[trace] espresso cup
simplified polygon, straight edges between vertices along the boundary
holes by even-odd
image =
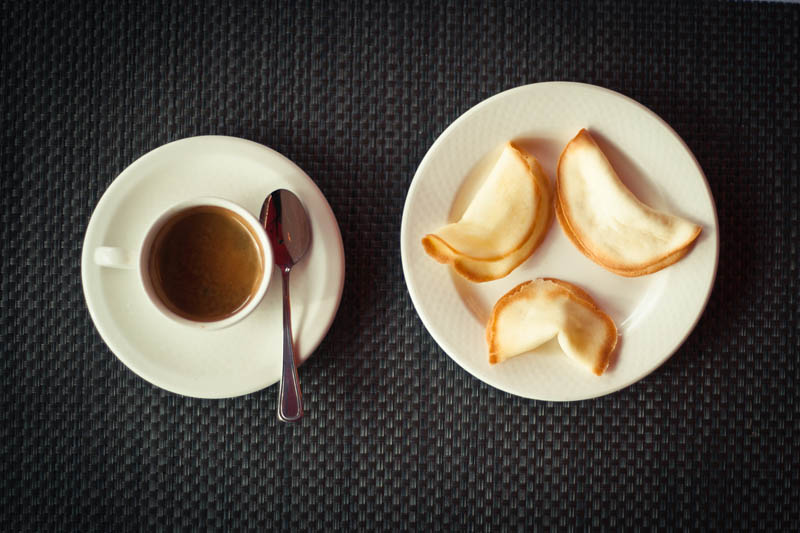
[[[258,306],[269,286],[273,262],[273,252],[264,228],[252,214],[238,204],[219,198],[206,197],[180,203],[166,210],[150,225],[138,250],[133,252],[119,247],[97,247],[94,252],[95,263],[101,266],[137,270],[141,285],[148,298],[163,315],[175,322],[189,326],[212,330],[230,326],[244,318]]]

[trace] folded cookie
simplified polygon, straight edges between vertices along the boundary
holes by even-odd
[[[628,277],[645,275],[667,267],[684,256],[701,231],[701,227],[680,217],[655,210],[639,201],[621,181],[601,150],[587,131],[583,128],[563,151],[559,160],[557,172],[555,211],[560,224],[568,237],[582,253],[611,272]]]
[[[612,319],[598,307],[585,291],[565,281],[549,278],[540,278],[520,284],[500,298],[495,305],[486,328],[486,338],[490,363],[494,364],[533,350],[555,337],[564,353],[596,375],[601,375],[606,369],[617,342],[617,329]]]
[[[549,180],[536,159],[522,151],[512,143],[508,143],[486,180],[478,190],[459,221],[445,226],[423,238],[422,244],[426,252],[437,261],[452,265],[457,273],[474,282],[484,282],[504,277],[531,255],[542,241],[552,222],[553,215],[551,186]]]

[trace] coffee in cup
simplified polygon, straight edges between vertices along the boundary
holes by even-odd
[[[272,268],[272,251],[264,229],[252,215],[237,204],[216,198],[201,198],[172,207],[155,220],[147,232],[139,251],[137,264],[142,285],[153,304],[166,316],[180,323],[211,329],[225,327],[243,318],[255,308],[266,292]],[[102,266],[135,268],[125,251],[117,248],[101,247],[95,251],[95,261]]]

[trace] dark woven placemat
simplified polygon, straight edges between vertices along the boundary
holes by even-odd
[[[781,530],[800,524],[800,431],[798,279],[800,80],[800,6],[771,3],[572,3],[452,2],[172,3],[88,2],[4,2],[0,35],[2,46],[2,301],[0,529],[100,531],[155,529],[438,530],[552,527],[704,527]],[[561,404],[523,400],[492,389],[466,374],[439,349],[421,325],[408,297],[400,267],[399,230],[404,197],[417,165],[438,134],[461,113],[490,95],[517,85],[557,79],[591,82],[628,94],[662,115],[686,141],[708,175],[719,210],[722,242],[718,280],[709,307],[692,335],[669,362],[635,386],[598,400]],[[275,388],[222,402],[190,399],[160,391],[129,372],[103,344],[86,311],[80,283],[80,247],[91,212],[111,180],[139,155],[169,141],[199,134],[228,134],[267,144],[293,159],[318,182],[339,219],[348,258],[343,304],[331,332],[301,373],[308,413],[302,425],[284,426],[275,420]]]

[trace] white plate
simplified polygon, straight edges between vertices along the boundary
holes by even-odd
[[[291,272],[292,323],[298,359],[305,361],[320,343],[330,327],[340,303],[344,280],[344,254],[340,230],[329,204],[313,181],[289,159],[262,145],[234,137],[206,136],[175,141],[147,153],[124,170],[106,190],[89,221],[82,252],[82,280],[87,306],[100,335],[118,358],[139,376],[164,389],[190,397],[217,398],[243,395],[266,387],[279,381],[282,352],[282,308],[280,275],[275,268],[268,293],[257,309],[237,325],[218,331],[197,330],[165,320],[143,293],[135,271],[101,268],[93,263],[93,249],[104,245],[138,249],[148,225],[166,208],[190,197],[217,196],[239,203],[257,217],[266,195],[279,187],[291,190],[303,201],[311,219],[313,241],[307,256]]]
[[[691,332],[707,303],[715,278],[718,256],[718,225],[714,202],[704,174],[687,146],[663,120],[639,103],[612,91],[589,85],[565,82],[548,82],[514,88],[490,98],[467,111],[443,132],[422,160],[408,192],[401,226],[401,254],[405,278],[415,308],[432,337],[452,359],[480,380],[509,393],[533,399],[564,401],[585,399],[607,394],[636,382],[667,360]],[[538,158],[553,182],[559,153],[583,126],[590,130],[626,184],[647,204],[685,217],[704,226],[693,250],[676,264],[654,274],[638,278],[626,278],[611,274],[582,255],[567,239],[556,220],[535,255],[505,278],[484,284],[470,284],[424,254],[420,238],[459,217],[474,190],[498,156],[502,143],[513,139]],[[554,340],[533,352],[493,366],[488,364],[483,330],[496,299],[522,281],[544,276],[564,279],[585,288],[616,322],[621,338],[608,372],[599,377],[589,374],[566,356]]]

